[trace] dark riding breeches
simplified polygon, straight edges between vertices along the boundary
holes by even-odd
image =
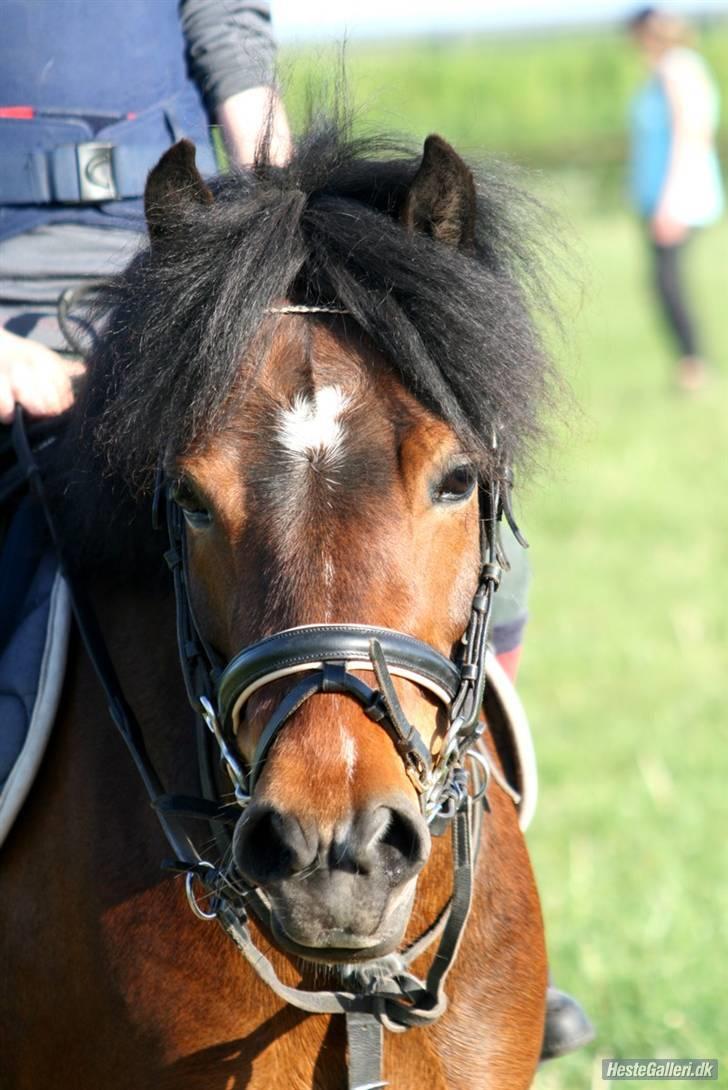
[[[693,315],[686,297],[684,278],[684,255],[686,242],[665,246],[653,243],[654,277],[656,292],[669,330],[677,346],[681,356],[694,357],[700,354]]]

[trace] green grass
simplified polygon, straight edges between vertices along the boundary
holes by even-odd
[[[450,38],[425,38],[393,43],[352,43],[346,51],[348,81],[366,124],[404,131],[421,138],[431,131],[439,131],[464,151],[487,149],[493,153],[514,155],[530,164],[552,165],[556,163],[613,164],[623,157],[626,142],[625,127],[630,98],[645,72],[627,36],[614,32],[550,35],[543,38],[470,36]],[[288,86],[287,103],[295,123],[303,117],[306,81],[318,82],[331,68],[337,52],[329,47],[286,50],[282,54],[282,73]],[[715,23],[704,28],[700,42],[717,78],[725,83],[728,66],[728,23]]]
[[[728,792],[726,788],[726,680],[728,673],[728,443],[728,347],[726,325],[728,226],[724,225],[695,240],[689,266],[716,373],[709,389],[695,398],[680,397],[672,386],[671,355],[646,293],[644,256],[633,223],[620,211],[577,219],[588,284],[584,301],[567,307],[571,376],[583,416],[560,437],[549,471],[520,498],[535,571],[522,691],[532,720],[540,763],[542,801],[529,840],[542,894],[551,958],[557,981],[582,998],[600,1030],[596,1047],[544,1069],[538,1081],[539,1090],[582,1090],[590,1085],[596,1056],[719,1056],[724,1064],[720,1085],[728,1087],[725,976],[728,959]]]

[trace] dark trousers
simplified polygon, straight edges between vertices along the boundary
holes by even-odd
[[[700,354],[693,316],[686,297],[684,281],[684,255],[686,242],[665,246],[653,243],[652,248],[654,263],[654,282],[659,302],[668,328],[677,346],[681,356],[696,356]]]

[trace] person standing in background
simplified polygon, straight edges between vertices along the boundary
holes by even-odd
[[[290,155],[290,135],[285,112],[274,86],[275,49],[267,0],[100,0],[0,0],[0,373],[0,422],[9,422],[16,400],[34,415],[49,415],[65,410],[73,400],[71,380],[83,367],[59,354],[66,346],[55,316],[59,293],[116,273],[126,265],[146,232],[142,197],[147,174],[168,148],[185,136],[197,146],[197,164],[204,175],[218,172],[209,126],[218,123],[231,161],[241,167],[252,163],[260,137],[266,135],[272,162],[284,163]]]
[[[684,279],[684,246],[695,229],[717,221],[724,208],[724,196],[715,144],[719,107],[718,89],[703,58],[689,44],[692,36],[681,18],[648,6],[634,14],[629,24],[634,41],[652,72],[632,102],[631,131],[631,195],[635,209],[645,223],[653,254],[654,285],[659,303],[679,353],[677,382],[684,391],[695,391],[703,385],[707,374],[695,317],[686,294]]]

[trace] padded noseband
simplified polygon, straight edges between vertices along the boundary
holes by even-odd
[[[235,748],[239,720],[250,697],[263,686],[277,680],[299,674],[305,675],[287,694],[276,708],[262,731],[248,774],[247,793],[252,794],[264,761],[280,730],[308,698],[318,693],[345,693],[356,699],[370,718],[388,730],[413,782],[420,793],[425,792],[432,763],[429,748],[404,714],[391,681],[391,675],[407,678],[431,692],[449,709],[460,686],[460,674],[453,662],[425,643],[402,633],[374,626],[319,624],[285,630],[247,647],[232,659],[220,676],[217,693],[220,723],[228,745]],[[354,670],[374,672],[380,688],[372,688],[354,674]]]

